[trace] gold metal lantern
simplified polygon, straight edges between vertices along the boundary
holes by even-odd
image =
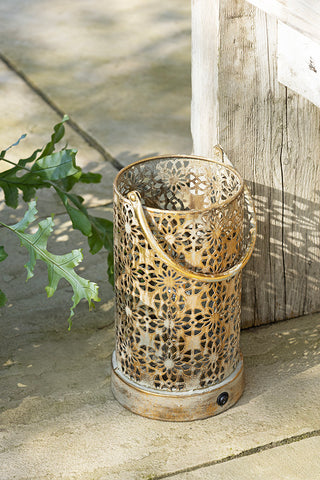
[[[243,393],[243,363],[240,346],[241,272],[253,252],[256,234],[256,222],[252,199],[238,172],[221,161],[222,155],[214,159],[181,155],[148,158],[132,164],[119,172],[114,185],[114,237],[116,316],[116,345],[112,360],[112,389],[117,400],[131,411],[154,419],[182,421],[204,418],[220,413],[234,404]]]

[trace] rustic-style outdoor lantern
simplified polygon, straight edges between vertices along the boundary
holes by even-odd
[[[256,234],[256,222],[251,196],[237,171],[220,160],[192,156],[174,155],[144,159],[125,168],[118,174],[114,186],[114,233],[116,316],[116,346],[112,361],[112,390],[118,401],[133,412],[155,419],[181,421],[204,418],[221,412],[233,405],[241,396],[243,389],[243,362],[239,344],[240,330],[241,271],[253,252]]]

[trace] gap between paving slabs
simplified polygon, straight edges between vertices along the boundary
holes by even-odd
[[[216,460],[203,463],[198,465],[177,470],[173,472],[168,473],[159,475],[150,476],[147,480],[160,480],[168,478],[171,478],[184,473],[194,472],[200,469],[225,463],[234,460],[254,455],[265,451],[274,449],[281,446],[288,445],[304,440],[308,438],[319,437],[320,435],[320,430],[315,430],[303,434],[297,435],[277,441],[262,445],[249,449],[243,451],[237,454],[232,455]]]
[[[57,105],[40,89],[25,75],[23,71],[16,66],[4,55],[0,52],[0,59],[6,66],[23,80],[23,82],[53,110],[62,118],[66,113]],[[73,119],[69,118],[69,119],[66,123],[78,134],[79,134],[86,143],[93,148],[99,152],[104,159],[112,164],[117,170],[121,170],[123,166],[120,162],[104,149],[104,147],[93,137],[87,132],[80,127]]]

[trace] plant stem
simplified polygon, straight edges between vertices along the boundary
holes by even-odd
[[[2,160],[14,166],[15,167],[16,167],[21,170],[25,170],[29,172],[31,172],[31,170],[29,168],[25,167],[23,167],[3,157],[0,157],[0,160]]]

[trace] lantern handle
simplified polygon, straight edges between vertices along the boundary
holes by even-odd
[[[249,239],[246,249],[240,258],[237,264],[223,272],[215,274],[194,272],[180,264],[166,252],[159,244],[157,240],[154,236],[146,219],[143,207],[141,201],[140,194],[136,191],[132,191],[128,193],[127,198],[131,203],[137,220],[144,235],[150,246],[161,260],[180,274],[191,279],[204,282],[216,282],[227,279],[237,274],[248,262],[252,254],[255,245],[257,229],[256,223],[256,215],[252,197],[246,185],[244,185],[244,198],[247,208],[250,226]]]

